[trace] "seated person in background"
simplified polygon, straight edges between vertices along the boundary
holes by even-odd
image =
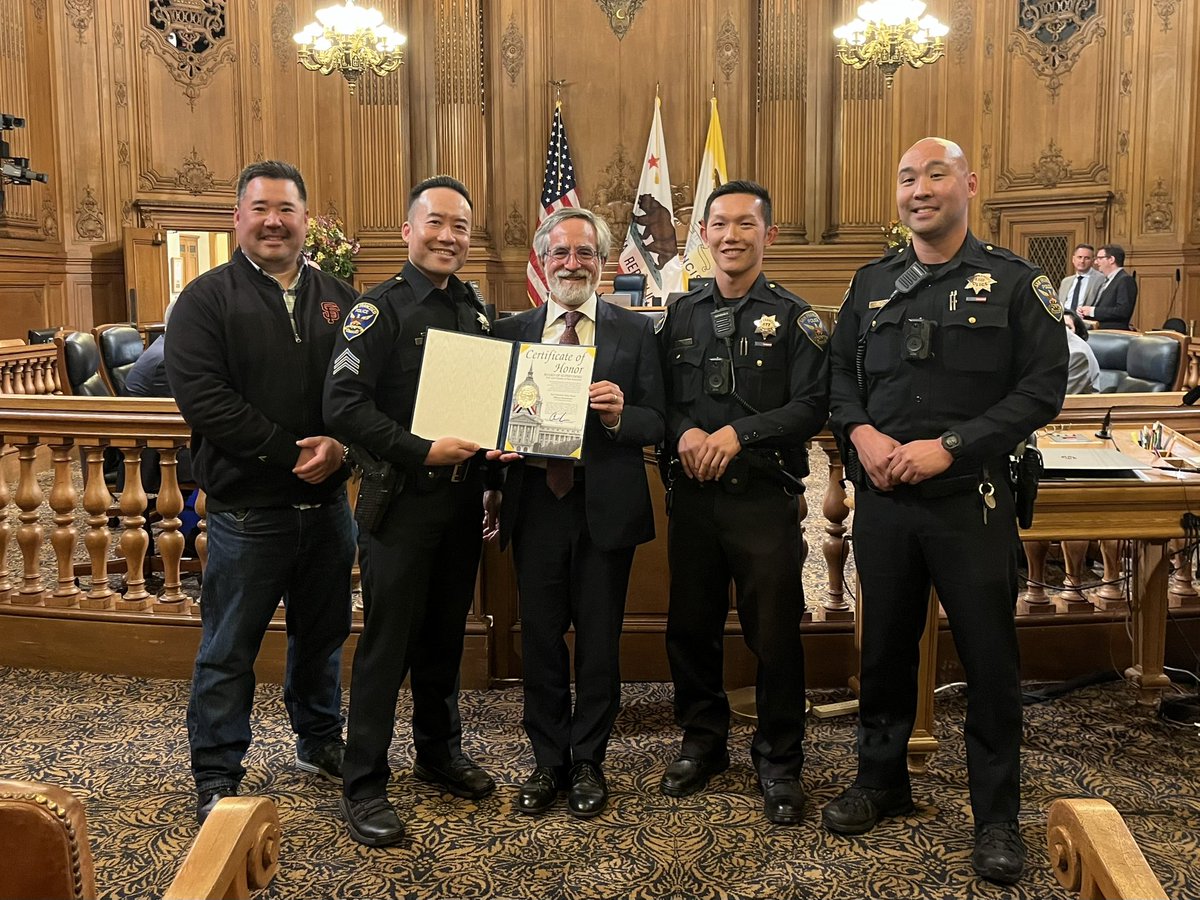
[[[1125,251],[1120,245],[1108,244],[1100,247],[1095,256],[1096,267],[1106,279],[1093,305],[1083,305],[1078,308],[1079,314],[1090,320],[1089,327],[1105,329],[1116,329],[1131,330],[1130,322],[1137,302],[1138,288],[1135,278],[1123,269]]]
[[[1098,381],[1100,374],[1100,368],[1094,353],[1087,342],[1087,326],[1070,312],[1064,312],[1063,321],[1066,326],[1069,356],[1066,394],[1085,394],[1098,392]]]
[[[172,397],[166,373],[165,356],[165,329],[175,304],[173,299],[164,312],[164,333],[151,343],[133,365],[126,378],[125,387],[125,394],[129,396],[156,397]]]
[[[164,332],[142,353],[126,376],[125,395],[131,396],[169,398],[173,396],[167,379],[165,357],[166,334],[165,329],[175,305],[173,299],[164,312]],[[153,498],[161,489],[161,474],[158,451],[146,448],[141,455],[140,467],[143,489],[151,496],[150,511],[156,503]],[[194,544],[199,518],[195,512],[196,490],[185,492],[185,507],[181,514],[181,529],[186,541],[184,555],[191,558],[195,555]],[[179,482],[186,485],[194,481],[192,470],[190,450],[182,447],[178,453],[177,477]],[[123,468],[118,472],[117,491],[123,490],[124,472]],[[150,528],[150,519],[148,515],[146,528]]]

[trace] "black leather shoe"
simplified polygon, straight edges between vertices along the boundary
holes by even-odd
[[[342,772],[345,750],[345,743],[339,738],[325,745],[308,757],[303,756],[297,749],[295,764],[301,771],[316,774],[328,781],[340,785],[342,781]]]
[[[907,815],[915,809],[909,791],[903,788],[889,789],[874,789],[854,785],[847,789],[838,797],[825,806],[822,812],[822,822],[826,829],[837,834],[856,835],[871,831],[881,818]]]
[[[206,791],[199,794],[197,800],[197,816],[199,824],[203,825],[208,817],[221,799],[236,796],[238,792],[236,787],[224,787],[211,791]]]
[[[341,810],[351,835],[357,842],[373,847],[382,847],[394,845],[402,841],[404,837],[404,828],[390,802],[383,796],[370,797],[362,800],[352,800],[344,796],[340,800]]]
[[[530,814],[539,814],[544,812],[555,803],[558,792],[565,784],[560,770],[552,767],[539,766],[525,782],[518,793],[516,808],[519,812]]]
[[[422,762],[418,759],[414,764],[413,771],[414,776],[423,781],[440,785],[456,796],[469,799],[480,799],[495,790],[495,782],[483,769],[475,765],[469,758],[464,755],[452,760],[447,764],[437,766]]]
[[[1001,884],[1014,884],[1021,878],[1026,860],[1026,849],[1016,821],[989,823],[976,826],[975,846],[972,858],[972,863],[976,873],[986,880]]]
[[[762,779],[761,786],[764,797],[764,814],[771,823],[782,825],[794,825],[803,821],[805,794],[799,779],[787,778],[780,779]]]
[[[703,789],[711,777],[726,770],[729,765],[729,758],[726,752],[717,757],[702,759],[680,756],[667,767],[661,779],[660,789],[663,794],[674,797],[686,797]]]
[[[576,762],[570,772],[571,785],[568,796],[568,812],[578,818],[590,818],[602,812],[607,803],[608,791],[605,779],[599,765],[589,761]]]

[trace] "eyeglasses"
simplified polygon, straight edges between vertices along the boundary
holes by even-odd
[[[1098,255],[1094,258],[1097,260],[1101,260],[1110,258],[1112,258],[1106,255]]]
[[[584,246],[572,249],[564,247],[557,247],[549,251],[548,256],[558,262],[565,262],[573,255],[578,262],[583,263],[589,263],[596,259],[598,255],[596,250],[590,247]]]

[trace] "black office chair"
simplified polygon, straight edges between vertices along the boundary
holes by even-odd
[[[1183,334],[1188,334],[1188,327],[1186,322],[1181,318],[1173,317],[1166,320],[1162,325],[1160,330],[1169,331],[1174,331]]]
[[[114,396],[126,396],[125,385],[126,377],[144,350],[142,338],[137,329],[131,326],[122,324],[110,324],[96,327],[93,331],[98,346],[101,363],[100,373]]]
[[[614,277],[613,288],[614,292],[630,294],[631,298],[630,306],[636,307],[644,305],[646,278],[644,274],[637,273],[633,274],[619,274]]]
[[[110,397],[115,395],[100,373],[100,356],[95,337],[91,333],[72,331],[60,333],[53,338],[58,351],[59,380],[64,394],[84,396]]]

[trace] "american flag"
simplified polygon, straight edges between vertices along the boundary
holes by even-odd
[[[549,214],[563,207],[577,207],[581,205],[576,190],[576,181],[561,113],[562,104],[560,100],[555,106],[546,160],[544,183],[540,199],[539,224]],[[544,304],[549,295],[546,278],[535,251],[531,249],[527,271],[527,292],[532,306],[538,306]]]

